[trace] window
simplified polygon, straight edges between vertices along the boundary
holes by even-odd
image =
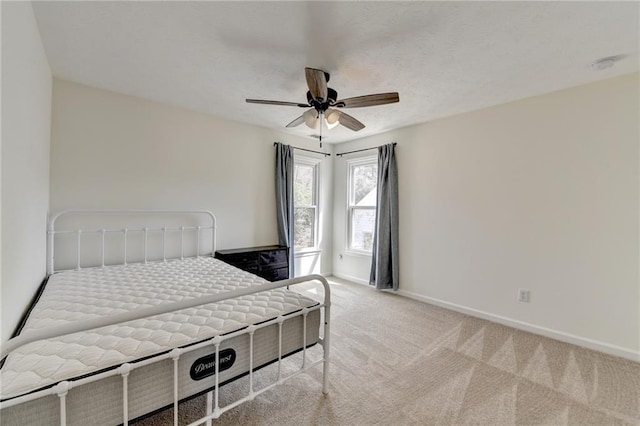
[[[365,159],[354,160],[348,163],[348,173],[349,178],[348,189],[348,249],[357,252],[361,252],[369,254],[372,252],[375,221],[377,193],[377,175],[378,169],[376,157],[369,157]]]
[[[318,160],[303,157],[301,158],[295,157],[294,163],[294,251],[303,251],[306,249],[315,249],[317,246],[317,219],[318,215],[317,200]]]

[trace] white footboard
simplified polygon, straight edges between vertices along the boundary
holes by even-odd
[[[330,287],[325,278],[318,274],[265,284],[262,286],[243,289],[237,291],[214,295],[196,300],[188,300],[125,313],[117,316],[100,318],[80,324],[75,323],[24,334],[8,341],[2,348],[2,358],[14,350],[30,342],[111,325],[160,314],[222,301],[251,294],[318,280],[324,286],[324,302],[320,304],[286,316],[287,319],[302,315],[305,333],[307,315],[314,310],[323,309],[324,331],[320,343],[323,348],[323,358],[308,365],[306,353],[306,332],[303,341],[303,362],[301,368],[294,373],[283,377],[281,373],[282,355],[282,325],[286,317],[282,315],[271,320],[222,336],[217,336],[204,342],[184,348],[177,348],[168,353],[135,363],[125,363],[114,369],[73,381],[63,381],[50,388],[20,396],[0,403],[0,410],[51,395],[58,395],[60,403],[60,425],[66,425],[66,396],[70,389],[109,377],[118,375],[122,376],[123,424],[127,425],[129,420],[128,405],[128,376],[134,368],[138,368],[172,358],[174,367],[174,424],[178,425],[178,361],[181,355],[211,345],[215,348],[216,365],[214,389],[207,397],[213,404],[207,404],[207,415],[193,423],[194,426],[218,417],[225,412],[247,401],[253,400],[256,396],[315,366],[322,364],[323,372],[322,392],[328,394],[328,384],[330,336]],[[219,350],[221,342],[242,334],[249,334],[249,393],[244,397],[223,407],[219,407]],[[253,361],[253,334],[259,329],[278,323],[279,331],[278,376],[275,382],[259,390],[253,390],[253,371],[255,367]]]

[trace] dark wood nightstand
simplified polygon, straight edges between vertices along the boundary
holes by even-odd
[[[289,278],[289,248],[284,246],[267,246],[220,250],[215,252],[215,258],[219,259],[231,265],[252,273],[270,281],[277,281]]]

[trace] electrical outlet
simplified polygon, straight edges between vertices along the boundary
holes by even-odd
[[[530,302],[530,290],[526,289],[519,289],[518,294],[518,300],[519,302],[528,303]]]

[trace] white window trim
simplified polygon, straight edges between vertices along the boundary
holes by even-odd
[[[346,214],[345,229],[346,233],[345,244],[345,253],[353,255],[372,257],[372,252],[364,250],[360,250],[351,248],[351,229],[352,223],[351,218],[353,213],[351,187],[353,178],[352,171],[352,166],[374,163],[377,165],[377,155],[370,155],[349,160],[346,162],[347,172],[346,203]]]
[[[315,208],[314,233],[314,246],[301,249],[294,249],[294,257],[297,257],[298,254],[303,255],[320,251],[319,244],[319,234],[318,236],[319,227],[320,195],[319,191],[320,165],[321,159],[302,155],[294,155],[294,168],[296,164],[313,166],[314,170],[314,186],[313,191],[315,200],[315,206],[313,205],[293,206],[295,211],[295,207],[308,208]]]

